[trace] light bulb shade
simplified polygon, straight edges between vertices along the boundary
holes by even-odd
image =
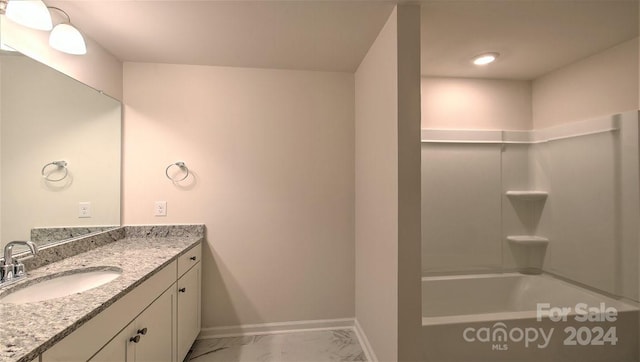
[[[50,34],[49,41],[50,46],[55,49],[69,54],[80,55],[86,54],[87,51],[85,42],[83,37],[77,29],[71,25],[63,23],[64,24],[57,24]]]
[[[49,31],[53,28],[51,16],[47,7],[41,0],[9,0],[6,9],[6,14],[7,18],[19,24],[33,29]]]

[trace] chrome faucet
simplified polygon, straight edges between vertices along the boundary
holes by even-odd
[[[22,263],[14,259],[12,254],[14,245],[26,245],[34,256],[38,253],[38,248],[36,244],[31,241],[13,241],[6,244],[4,248],[4,260],[0,267],[0,284],[14,281],[18,278],[25,276],[25,269]]]

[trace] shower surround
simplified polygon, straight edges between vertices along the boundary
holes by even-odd
[[[423,335],[427,361],[464,361],[473,356],[473,361],[604,360],[603,353],[613,360],[638,361],[638,220],[640,216],[638,140],[638,111],[633,111],[532,131],[422,130],[423,249]],[[552,328],[556,334],[542,348],[523,345],[526,335],[519,339],[518,331],[541,337]],[[591,314],[605,315],[608,307],[617,313],[615,320],[583,320],[580,313],[599,310]],[[555,320],[546,311],[571,311],[564,320]],[[505,334],[510,341],[490,339]]]

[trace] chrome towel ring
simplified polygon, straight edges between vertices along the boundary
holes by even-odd
[[[168,165],[165,170],[165,174],[167,178],[171,180],[173,182],[179,182],[184,180],[189,176],[190,172],[188,168],[184,162],[183,161],[179,161]],[[178,179],[169,175],[169,171],[171,167],[172,167],[175,166],[179,168],[184,172],[184,176],[182,178]]]
[[[68,169],[67,167],[68,163],[63,160],[55,161],[48,163],[42,168],[41,173],[42,177],[46,180],[52,182],[58,182],[64,180],[68,175]],[[64,169],[64,173],[61,177],[57,178],[51,178],[50,175],[55,171],[60,169]],[[47,173],[46,170],[51,166],[56,166],[56,169],[51,171]]]

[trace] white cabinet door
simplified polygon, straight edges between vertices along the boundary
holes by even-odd
[[[200,314],[201,308],[201,263],[198,262],[178,280],[178,309],[177,318],[178,356],[178,361],[182,361],[187,354],[190,348],[200,331],[201,325],[201,318]]]
[[[94,356],[89,360],[92,362],[112,362],[117,361],[130,362],[134,361],[133,350],[133,346],[131,344],[133,340],[129,341],[135,333],[135,327],[133,321],[118,334]]]
[[[115,361],[138,362],[175,362],[175,337],[175,321],[176,289],[174,284],[150,305],[133,321],[95,355],[89,361],[96,362],[111,362]]]
[[[135,343],[135,348],[134,353],[136,362],[158,362],[165,361],[170,362],[174,361],[175,351],[175,347],[174,308],[176,304],[176,289],[174,285],[164,293],[153,303],[135,320],[136,329],[135,333],[141,337],[138,343]]]

